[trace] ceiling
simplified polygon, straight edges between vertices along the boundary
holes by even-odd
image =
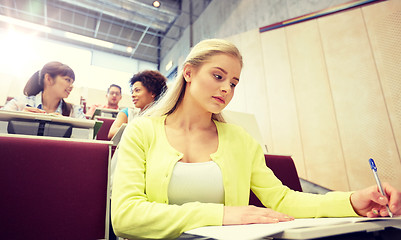
[[[189,27],[190,21],[194,22],[212,0],[158,0],[162,4],[158,9],[152,6],[153,0],[0,0],[0,29],[8,29],[11,23],[15,28],[27,31],[36,31],[39,36],[50,39],[57,40],[116,54],[140,60],[160,64],[162,47],[164,52],[168,52],[180,38],[185,28]],[[101,41],[93,42],[93,38]],[[89,43],[87,36],[91,39]],[[130,47],[131,51],[126,50]]]

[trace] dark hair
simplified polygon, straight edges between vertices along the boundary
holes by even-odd
[[[36,95],[40,92],[44,90],[44,77],[46,73],[50,75],[53,79],[54,78],[59,75],[62,76],[67,76],[75,80],[75,76],[74,71],[67,65],[59,62],[53,61],[55,62],[50,62],[44,65],[42,69],[34,73],[30,78],[26,84],[23,91],[25,96],[29,96]],[[62,98],[62,116],[69,116],[71,111],[72,105],[65,102]]]
[[[120,91],[121,94],[121,90],[122,91],[120,86],[115,84],[111,84],[107,90],[107,94],[108,92],[109,94],[110,88],[115,87],[117,87]]]
[[[146,89],[150,92],[154,94],[155,94],[155,96],[154,100],[157,101],[167,88],[166,81],[167,83],[167,78],[163,76],[160,72],[152,70],[145,70],[134,75],[130,80],[130,88],[131,86],[131,89],[135,82],[141,82]]]

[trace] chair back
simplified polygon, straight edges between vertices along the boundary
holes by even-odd
[[[302,191],[302,189],[295,165],[291,156],[265,154],[265,160],[266,164],[273,172],[278,179],[285,185],[291,189],[298,191]],[[249,204],[252,205],[263,207],[263,205],[260,201],[252,191],[250,191],[250,199]]]
[[[115,119],[115,118],[97,117],[95,117],[96,120],[103,121],[103,123],[96,136],[96,140],[104,140],[108,141],[108,135],[110,128],[113,123]]]
[[[0,136],[0,206],[4,207],[0,215],[1,239],[104,239],[108,230],[106,209],[107,203],[107,189],[109,145],[104,143],[53,139],[41,137],[15,137],[7,136]]]

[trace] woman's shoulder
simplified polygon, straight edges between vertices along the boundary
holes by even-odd
[[[126,132],[128,132],[128,135],[135,136],[140,138],[146,136],[148,136],[145,138],[151,139],[160,134],[163,126],[163,122],[160,117],[137,116],[133,120],[129,122],[125,131]]]
[[[241,135],[249,135],[246,130],[242,127],[236,124],[224,122],[215,121],[216,125],[219,129],[224,131],[225,132],[230,134]]]
[[[232,143],[236,142],[241,145],[246,144],[252,144],[256,143],[256,141],[243,127],[236,124],[223,122],[217,122],[216,120],[216,125],[218,129],[219,134],[223,134],[223,139],[230,141]]]
[[[142,127],[154,127],[162,125],[164,123],[163,119],[165,118],[163,117],[158,117],[142,116],[139,116],[135,117],[130,125]]]

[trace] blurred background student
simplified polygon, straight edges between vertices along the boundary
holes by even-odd
[[[73,89],[73,84],[75,80],[75,75],[73,70],[68,65],[54,61],[55,62],[50,62],[44,65],[42,69],[34,73],[30,78],[24,88],[24,96],[17,97],[8,102],[3,108],[4,110],[19,111],[38,113],[44,113],[60,115],[76,118],[85,119],[85,116],[80,106],[65,102],[63,98],[67,98]]]
[[[121,86],[115,84],[111,84],[108,89],[107,92],[106,96],[107,100],[108,101],[106,105],[98,104],[96,104],[92,105],[86,115],[90,117],[92,117],[97,107],[98,108],[116,109],[120,109],[119,108],[118,104],[122,98]]]
[[[141,113],[150,106],[153,102],[157,101],[167,88],[166,84],[167,80],[160,72],[152,70],[145,70],[134,75],[130,80],[130,86],[132,95],[132,99],[135,106],[135,108],[126,108],[119,112],[115,120],[110,128],[108,136],[110,140],[115,134],[123,123],[127,123],[136,116]]]
[[[132,95],[132,98],[135,108],[125,108],[119,112],[109,131],[108,138],[111,139],[116,133],[122,124],[130,122],[134,118],[139,115],[146,109],[151,106],[154,102],[158,100],[163,93],[167,90],[167,78],[163,76],[160,72],[152,70],[146,70],[133,75],[134,76],[129,80]],[[110,188],[112,185],[113,177],[115,168],[117,163],[118,151],[118,147],[113,155],[111,163],[111,171]],[[117,239],[110,224],[110,230],[109,239]]]

